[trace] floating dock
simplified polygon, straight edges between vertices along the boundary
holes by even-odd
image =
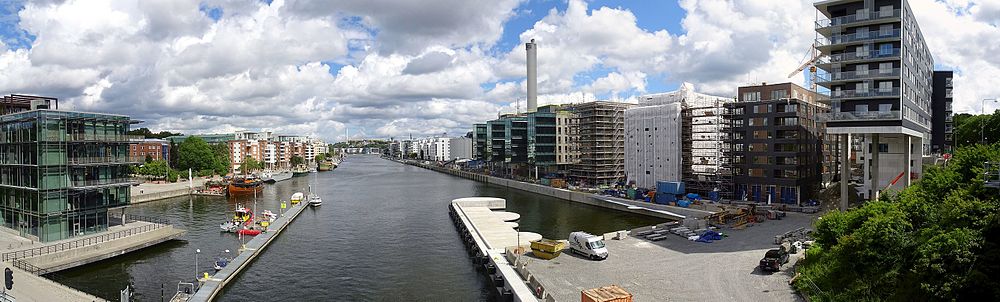
[[[243,270],[248,267],[255,259],[271,242],[275,238],[306,208],[308,207],[307,202],[301,202],[296,204],[292,204],[283,215],[270,224],[266,233],[262,233],[256,236],[245,244],[245,249],[224,268],[208,278],[201,280],[202,284],[195,294],[190,297],[187,301],[213,301],[221,291]]]

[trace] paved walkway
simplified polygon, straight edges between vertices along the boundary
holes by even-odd
[[[800,301],[799,297],[788,283],[792,275],[791,266],[802,254],[798,254],[776,274],[763,273],[757,270],[757,264],[767,249],[776,247],[773,243],[774,236],[799,227],[808,227],[814,216],[790,212],[785,220],[769,221],[741,230],[722,230],[730,236],[713,243],[704,243],[689,241],[679,236],[671,235],[666,240],[655,242],[633,237],[622,240],[608,240],[606,244],[610,255],[606,261],[592,261],[566,251],[560,256],[552,260],[532,258],[527,268],[558,301],[577,301],[582,290],[615,284],[619,285],[634,295],[636,301]]]
[[[131,187],[131,196],[137,196],[147,194],[152,194],[171,191],[188,188],[190,183],[186,180],[174,183],[144,183]],[[194,178],[192,182],[195,188],[199,188],[203,186],[207,179],[208,178]]]
[[[100,236],[109,232],[113,232],[130,228],[140,227],[151,223],[141,221],[137,221],[122,225],[118,225],[110,226],[108,231],[85,235],[83,236],[77,236],[66,239],[49,242],[37,242],[18,235],[15,235],[13,230],[7,229],[0,231],[0,253],[36,248],[84,238]]]

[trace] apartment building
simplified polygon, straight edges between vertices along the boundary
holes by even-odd
[[[936,154],[949,153],[953,151],[955,145],[953,131],[954,131],[952,105],[953,71],[934,71],[933,77],[932,102],[933,111],[932,124],[931,152]]]
[[[11,95],[0,100],[0,164],[0,218],[4,229],[35,241],[47,242],[106,231],[109,225],[109,211],[123,209],[130,203],[130,186],[135,183],[129,178],[130,166],[139,162],[129,154],[130,137],[126,134],[134,121],[127,116],[58,110],[58,101],[54,98],[19,95]]]
[[[130,140],[129,151],[131,157],[144,160],[147,157],[152,160],[160,160],[169,161],[170,149],[170,143],[168,140],[160,139],[140,139],[136,139]]]
[[[784,83],[738,87],[738,102],[726,103],[726,122],[730,124],[732,133],[727,154],[733,177],[735,199],[748,201],[799,204],[803,201],[815,198],[823,180],[823,175],[830,166],[824,166],[824,143],[825,131],[824,123],[818,121],[817,116],[830,112],[826,97],[794,84]]]
[[[568,172],[573,164],[579,163],[580,159],[579,140],[579,121],[578,116],[575,111],[571,110],[572,107],[563,105],[547,105],[538,108],[538,111],[556,113],[556,160],[557,170],[563,172]]]
[[[633,106],[633,104],[605,101],[596,101],[571,105],[567,105],[567,109],[571,110],[576,114],[579,133],[578,145],[579,149],[579,161],[571,165],[570,176],[588,186],[595,186],[608,185],[625,180],[625,154],[624,113],[626,109]]]
[[[841,135],[841,150],[851,150],[852,137],[860,137],[861,151],[856,158],[862,169],[859,192],[863,199],[877,199],[883,189],[899,190],[910,185],[912,179],[918,179],[922,172],[922,155],[930,153],[931,139],[931,114],[933,61],[908,0],[829,0],[816,2],[817,16],[815,46],[822,56],[816,66],[825,73],[816,83],[830,90],[831,112],[824,116],[828,133]],[[850,186],[848,181],[841,181],[841,207],[846,209]],[[851,164],[840,170],[842,180],[851,178]],[[848,152],[842,152],[842,162],[848,163]]]

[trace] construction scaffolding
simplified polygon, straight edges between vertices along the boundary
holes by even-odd
[[[571,167],[570,175],[588,186],[595,186],[608,185],[625,180],[624,164],[624,111],[633,105],[626,103],[599,101],[572,105],[572,109],[578,115],[579,131],[579,141],[580,161]]]

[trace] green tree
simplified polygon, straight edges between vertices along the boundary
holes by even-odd
[[[297,166],[302,165],[305,163],[304,158],[303,158],[299,156],[295,155],[296,156],[292,156],[290,160],[290,164],[293,166]]]
[[[327,155],[325,154],[318,154],[317,156],[316,154],[315,160],[318,162],[325,161],[327,157]]]
[[[242,174],[247,174],[262,169],[263,167],[262,163],[253,158],[248,156],[244,160],[240,166],[240,170]]]
[[[218,167],[219,161],[218,156],[213,152],[213,148],[202,139],[194,136],[188,136],[178,147],[178,169],[183,170],[192,169],[196,170],[209,169],[214,169]]]
[[[868,202],[853,210],[826,214],[815,225],[816,248],[810,249],[798,269],[804,278],[797,278],[796,288],[810,295],[812,300],[831,301],[898,300],[1000,300],[1000,259],[1000,196],[997,189],[984,187],[986,162],[1000,162],[1000,143],[991,145],[974,145],[957,149],[948,166],[926,166],[923,178],[898,194],[888,194],[881,200]]]
[[[230,152],[229,148],[227,144],[216,144],[212,145],[213,153],[214,153],[215,163],[213,167],[209,168],[219,175],[224,175],[228,173],[230,169]]]
[[[166,162],[162,160],[153,160],[146,163],[140,166],[138,170],[138,174],[143,175],[159,177],[164,177],[168,174],[169,168]]]

